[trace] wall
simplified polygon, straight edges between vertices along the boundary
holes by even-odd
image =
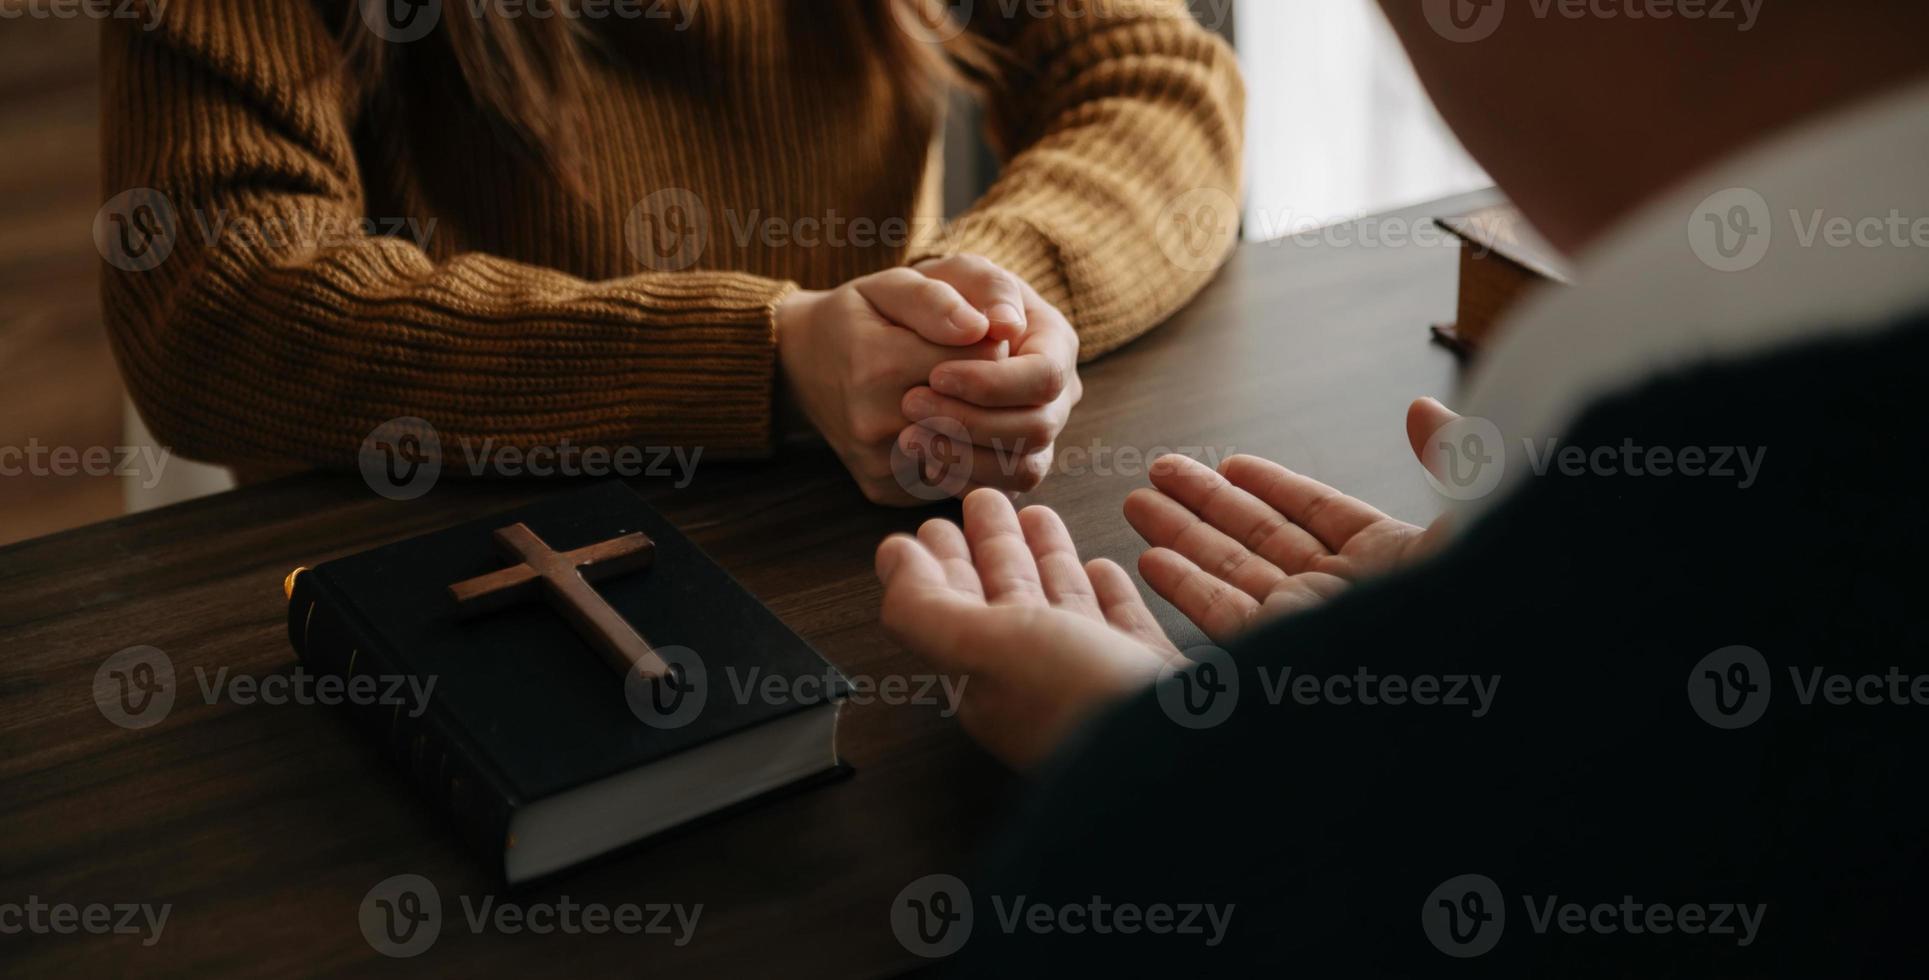
[[[0,19],[0,407],[0,450],[42,447],[113,447],[120,442],[122,393],[100,320],[97,290],[99,256],[92,243],[91,226],[99,201],[95,24],[86,20],[40,20]],[[120,512],[121,482],[113,476],[60,476],[0,475],[0,544],[114,516]],[[6,454],[0,461],[8,472],[27,462]]]

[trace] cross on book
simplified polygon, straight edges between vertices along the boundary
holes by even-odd
[[[495,531],[493,536],[505,556],[519,564],[451,585],[448,591],[464,617],[497,611],[540,595],[621,674],[635,672],[647,679],[667,678],[671,670],[661,657],[594,587],[592,583],[647,567],[653,559],[655,543],[644,533],[633,533],[565,552],[557,552],[521,522]]]

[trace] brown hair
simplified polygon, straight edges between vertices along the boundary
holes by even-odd
[[[504,17],[491,4],[474,5],[475,16],[442,16],[437,26],[472,102],[499,121],[515,140],[575,183],[575,144],[586,124],[582,98],[589,80],[589,59],[596,56],[600,40],[582,19],[563,16]],[[1002,53],[973,32],[959,32],[943,0],[833,0],[813,9],[812,17],[842,18],[846,35],[869,44],[890,82],[917,97],[935,101],[950,82],[981,90],[992,85]],[[377,90],[398,48],[362,25],[362,6],[391,0],[348,0],[343,40],[349,82],[365,94]],[[528,0],[528,8],[555,10],[563,0]],[[694,5],[704,0],[666,0],[674,6]]]

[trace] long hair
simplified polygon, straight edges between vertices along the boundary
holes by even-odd
[[[590,59],[597,56],[599,40],[584,19],[560,15],[565,0],[525,0],[528,11],[548,10],[556,16],[502,16],[493,4],[469,4],[464,0],[447,0],[445,8],[463,7],[463,14],[444,13],[434,30],[441,32],[469,100],[500,124],[520,146],[576,184],[576,147],[587,125],[583,101],[590,77]],[[980,91],[994,84],[1002,53],[994,44],[956,24],[943,0],[810,0],[812,18],[843,20],[844,35],[870,47],[891,83],[912,98],[936,101],[952,83]],[[353,89],[366,93],[378,90],[401,48],[364,27],[362,15],[393,0],[349,0],[342,32],[347,78]],[[662,0],[692,16],[701,15],[696,6],[711,0]]]

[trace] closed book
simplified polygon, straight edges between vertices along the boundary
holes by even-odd
[[[539,878],[744,801],[838,768],[833,735],[846,680],[801,638],[627,486],[613,482],[544,499],[524,508],[298,570],[289,580],[289,638],[306,671],[342,678],[349,710],[428,799],[450,817],[455,831],[509,884]],[[482,612],[463,608],[450,586],[513,573],[519,560],[505,553],[498,532],[520,525],[542,546],[564,554],[614,541],[647,541],[646,561],[607,575],[584,574],[589,600],[604,602],[673,669],[665,676],[615,669],[593,634],[572,620],[546,579]]]
[[[1434,327],[1436,337],[1458,352],[1469,355],[1493,339],[1497,329],[1531,291],[1544,285],[1565,285],[1571,278],[1568,262],[1529,225],[1523,215],[1511,205],[1495,205],[1458,217],[1439,219],[1437,224],[1461,240],[1459,290],[1456,322]]]

